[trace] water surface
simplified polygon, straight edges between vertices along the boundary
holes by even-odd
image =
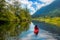
[[[19,24],[11,23],[7,25],[8,24],[0,26],[1,31],[0,36],[1,34],[1,40],[60,40],[60,31],[59,33],[60,28],[56,28],[58,27],[55,25],[44,23],[45,22],[32,21],[31,23],[25,22],[23,22]],[[37,25],[39,29],[39,31],[38,35],[35,35],[34,33],[34,29],[35,25]]]

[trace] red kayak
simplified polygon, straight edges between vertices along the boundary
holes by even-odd
[[[38,29],[37,24],[34,28],[34,33],[36,36],[39,32],[39,27]]]

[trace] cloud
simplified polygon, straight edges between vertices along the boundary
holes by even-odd
[[[46,6],[52,3],[54,0],[37,0],[34,2],[31,0],[32,1],[26,0],[15,0],[17,1],[22,4],[20,5],[24,8],[27,6],[30,11],[30,14],[33,15],[36,11],[44,6]],[[12,5],[14,0],[9,1],[10,5],[11,3]],[[33,6],[31,5],[35,5],[35,7]]]
[[[44,6],[46,6],[52,3],[54,0],[40,0],[38,1],[43,3],[41,4],[36,1],[37,2],[29,1],[27,0],[28,4],[27,5],[28,7],[31,11],[31,15],[35,13],[36,11]],[[31,6],[33,5],[37,6],[35,7]]]
[[[45,5],[47,5],[51,4],[54,0],[38,0],[45,3]]]
[[[21,2],[23,4],[28,4],[29,3],[28,0],[19,0],[19,2]]]
[[[20,0],[20,1],[22,5],[27,5],[27,6],[30,11],[31,16],[35,11],[35,9],[36,8],[32,7],[33,3],[32,1],[24,0]],[[25,6],[23,6],[23,7],[24,7]]]
[[[46,3],[47,3],[50,2],[48,3],[55,1],[53,0],[38,0]]]
[[[44,3],[40,4],[37,2],[35,2],[36,7],[37,6],[35,11],[36,11],[43,7],[44,6],[46,6],[52,3],[54,0],[39,0]],[[34,13],[33,12],[33,14],[34,14]]]

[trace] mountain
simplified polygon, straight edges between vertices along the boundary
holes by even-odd
[[[52,11],[56,9],[59,9],[60,7],[59,3],[60,5],[60,0],[55,0],[54,2],[47,6],[40,8],[42,9],[36,10],[38,11],[31,16],[34,17],[38,17],[47,15],[50,11]]]

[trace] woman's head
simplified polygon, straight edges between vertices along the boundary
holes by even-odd
[[[36,28],[38,28],[36,24],[35,27]]]

